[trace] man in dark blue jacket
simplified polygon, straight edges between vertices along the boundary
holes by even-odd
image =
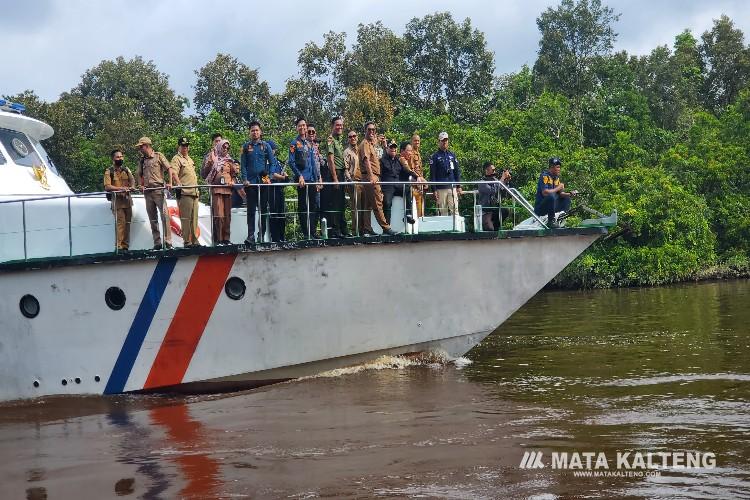
[[[560,181],[561,160],[557,157],[553,157],[549,159],[549,167],[541,173],[538,181],[536,195],[534,210],[535,214],[540,216],[547,215],[547,225],[550,229],[559,227],[556,219],[556,213],[562,211],[569,212],[572,197],[578,194],[577,190],[569,192],[564,191],[564,184]]]
[[[310,239],[316,232],[318,212],[317,196],[320,185],[307,185],[321,182],[320,173],[313,161],[314,147],[307,137],[307,121],[303,118],[298,118],[295,123],[299,135],[290,142],[288,163],[293,173],[293,181],[298,183],[298,214],[302,231],[306,239]]]
[[[439,150],[432,155],[429,160],[430,172],[430,181],[437,182],[446,182],[446,184],[434,185],[433,186],[439,212],[440,215],[446,215],[450,212],[453,216],[457,213],[458,201],[457,195],[462,195],[462,190],[460,184],[460,169],[455,154],[448,149],[449,143],[449,138],[447,132],[442,131],[438,136],[439,144]]]
[[[247,216],[248,234],[245,244],[255,244],[256,209],[259,209],[261,219],[260,224],[260,232],[258,240],[262,242],[266,231],[269,210],[268,205],[270,187],[259,186],[265,184],[270,184],[270,173],[274,160],[272,149],[266,142],[261,139],[261,127],[259,121],[254,121],[249,124],[250,140],[243,144],[240,164],[241,174],[244,182],[247,205]]]

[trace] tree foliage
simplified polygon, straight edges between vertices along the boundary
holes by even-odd
[[[598,57],[609,54],[613,47],[617,36],[612,24],[620,18],[611,8],[602,5],[600,0],[562,0],[557,8],[548,8],[536,21],[541,34],[539,45],[538,58],[534,67],[534,73],[538,86],[571,97],[582,96],[593,87],[592,66]]]
[[[742,31],[734,27],[734,23],[724,14],[718,20],[714,20],[713,28],[702,35],[700,49],[703,59],[705,75],[704,90],[705,103],[708,108],[715,111],[720,110],[732,103],[739,93],[747,84],[750,77],[750,51],[745,45]]]
[[[454,114],[460,118],[460,109],[470,101],[483,95],[491,87],[495,65],[493,54],[487,49],[484,34],[473,27],[468,18],[459,24],[454,21],[450,13],[443,12],[412,19],[406,26],[404,37],[406,61],[411,75],[416,78],[416,93],[413,97],[421,107],[441,112],[453,109]]]
[[[750,177],[745,173],[750,160],[750,56],[741,31],[724,15],[698,39],[689,30],[676,34],[672,46],[660,46],[643,55],[614,52],[616,14],[598,0],[564,0],[539,15],[540,42],[537,62],[514,73],[494,77],[494,55],[487,50],[484,34],[472,27],[470,19],[458,23],[447,12],[411,19],[400,36],[379,21],[360,25],[350,49],[345,33],[329,32],[303,46],[283,92],[275,95],[257,71],[222,53],[196,71],[195,116],[184,117],[186,100],[172,91],[166,76],[140,57],[103,62],[84,73],[80,83],[53,102],[44,102],[30,90],[9,99],[26,103],[29,114],[51,124],[57,132],[45,145],[70,186],[81,191],[101,189],[101,176],[114,146],[125,148],[127,165],[135,169],[137,137],[150,134],[157,149],[171,156],[179,136],[189,136],[196,161],[208,150],[211,132],[219,132],[231,140],[234,155],[245,138],[247,121],[260,117],[266,136],[282,143],[294,137],[293,119],[301,115],[325,131],[332,115],[343,114],[347,126],[359,130],[365,120],[375,120],[390,139],[407,140],[415,131],[422,136],[422,156],[426,159],[437,147],[437,134],[448,131],[465,180],[481,178],[484,160],[512,171],[514,186],[533,199],[537,177],[551,155],[562,157],[564,184],[584,192],[583,202],[605,212],[618,209],[621,224],[568,267],[555,281],[560,286],[624,286],[667,283],[701,276],[716,265],[750,271]]]
[[[275,123],[275,117],[269,112],[273,110],[271,92],[268,83],[260,80],[257,69],[252,69],[231,56],[219,53],[216,58],[195,72],[197,76],[195,88],[194,106],[199,118],[204,118],[211,110],[215,111],[225,119],[229,125],[237,129],[246,129],[248,124],[255,119],[265,123]]]

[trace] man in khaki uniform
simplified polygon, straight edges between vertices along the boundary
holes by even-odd
[[[384,235],[396,235],[386,220],[383,210],[383,193],[379,184],[380,176],[380,160],[376,148],[378,144],[378,140],[376,134],[376,125],[372,122],[365,123],[365,138],[360,145],[359,151],[360,159],[360,168],[363,180],[370,183],[363,186],[363,192],[366,204],[362,216],[369,219],[371,210],[374,214],[383,231]]]
[[[366,234],[373,231],[370,225],[369,216],[365,225],[365,218],[361,216],[364,209],[364,198],[361,185],[348,185],[346,191],[349,196],[349,201],[352,217],[352,227],[357,236]],[[344,180],[348,182],[356,181],[357,182],[361,181],[361,173],[359,163],[359,149],[357,141],[359,135],[353,130],[348,131],[348,145],[344,152]]]
[[[142,155],[137,171],[141,186],[144,190],[144,197],[154,242],[154,250],[162,249],[162,235],[164,239],[164,248],[168,249],[172,248],[171,239],[171,232],[168,222],[168,213],[164,188],[171,189],[173,184],[180,185],[176,175],[167,159],[162,153],[154,151],[149,137],[141,137],[136,145]],[[157,210],[159,214],[163,234],[160,233],[157,217]]]
[[[132,218],[132,200],[130,192],[136,188],[135,180],[131,172],[128,168],[123,166],[124,158],[123,152],[118,149],[111,151],[112,165],[104,171],[104,190],[111,193],[112,210],[116,221],[117,247],[117,251],[127,252],[129,248],[129,237]]]
[[[199,193],[197,187],[183,187],[175,189],[180,216],[182,237],[184,242],[184,247],[199,246],[197,234],[199,204],[198,199]],[[180,186],[196,186],[198,182],[194,161],[189,155],[189,149],[190,143],[186,137],[181,137],[178,141],[178,151],[171,160],[171,167],[178,177]]]

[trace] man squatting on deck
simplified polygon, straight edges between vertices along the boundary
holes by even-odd
[[[538,181],[534,209],[535,214],[540,216],[547,215],[547,226],[551,228],[557,228],[559,225],[556,219],[556,213],[561,211],[568,212],[570,208],[571,198],[578,194],[576,190],[568,192],[564,191],[564,184],[560,181],[561,160],[557,157],[553,157],[549,159],[549,167],[541,173]]]
[[[318,238],[317,226],[320,214],[329,222],[333,238],[376,235],[371,226],[372,213],[386,235],[396,234],[390,227],[393,196],[399,195],[405,198],[405,223],[415,224],[415,217],[424,217],[424,194],[427,189],[420,147],[422,138],[417,134],[399,145],[377,134],[377,125],[369,120],[364,127],[364,139],[359,143],[357,131],[350,129],[344,146],[344,119],[338,115],[331,119],[328,138],[321,142],[317,137],[317,130],[303,118],[298,118],[295,123],[298,134],[289,144],[288,165],[292,173],[291,179],[278,159],[276,142],[264,140],[261,124],[256,120],[249,124],[249,140],[242,145],[239,162],[229,155],[230,143],[219,134],[212,134],[212,149],[203,157],[200,173],[211,189],[213,243],[219,245],[230,244],[231,208],[246,202],[248,235],[244,242],[247,246],[261,240],[269,226],[273,242],[284,241],[285,221],[284,188],[270,184],[292,182],[297,184],[297,210],[305,239]],[[111,152],[112,164],[104,171],[104,189],[111,194],[113,213],[116,219],[117,251],[128,251],[132,209],[131,192],[140,188],[144,193],[155,249],[172,248],[165,190],[174,187],[179,210],[184,247],[198,246],[198,189],[194,187],[198,184],[194,161],[189,155],[190,141],[181,136],[171,163],[162,153],[154,151],[150,137],[142,137],[136,145],[141,153],[136,177],[123,164],[123,151],[117,148]],[[429,157],[430,180],[442,183],[434,186],[434,194],[439,215],[457,214],[461,172],[455,153],[449,150],[449,135],[442,131],[438,136],[439,150]],[[549,167],[540,174],[535,203],[535,214],[549,216],[550,227],[558,227],[554,213],[569,210],[571,198],[577,191],[566,192],[559,176],[561,161],[557,157],[549,159]],[[500,183],[509,184],[510,172],[506,169],[498,180],[492,162],[485,162],[483,180],[498,184],[479,184],[479,202],[482,207],[482,231],[500,230]],[[348,228],[344,215],[348,193],[352,217],[352,232]],[[344,188],[335,185],[343,181],[363,181],[367,183]],[[409,188],[380,182],[410,182]],[[256,211],[260,213],[259,235],[256,240]],[[417,204],[417,214],[411,214],[412,196]],[[502,216],[507,218],[507,209],[503,209]],[[323,181],[334,184],[322,186]]]

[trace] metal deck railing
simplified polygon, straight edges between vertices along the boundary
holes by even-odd
[[[0,200],[0,220],[5,221],[0,231],[0,262],[45,257],[73,256],[116,251],[117,212],[110,210],[110,202],[104,200],[106,191],[65,195],[38,196],[20,199]],[[389,214],[391,224],[406,235],[428,232],[482,232],[482,212],[497,209],[500,222],[499,232],[513,229],[517,222],[517,212],[526,213],[538,222],[542,230],[548,227],[534,212],[533,207],[517,190],[497,181],[475,181],[452,184],[441,182],[378,182],[381,191],[395,185],[397,194],[406,192],[407,196],[395,196]],[[372,219],[371,210],[362,198],[370,199],[369,182],[307,183],[301,189],[297,183],[250,184],[257,189],[258,203],[274,194],[283,198],[281,210],[268,204],[256,211],[256,227],[253,233],[257,244],[269,243],[270,224],[280,224],[282,228],[281,240],[290,241],[332,237],[333,221],[327,219],[335,212],[319,205],[317,211],[310,206],[304,211],[299,210],[298,202],[331,188],[345,190],[344,222],[353,237],[365,237],[358,222],[363,216]],[[167,199],[174,199],[176,190],[164,188],[131,191],[138,207],[131,221],[131,239],[137,224],[141,241],[146,235],[151,236],[150,227],[139,199],[146,190],[164,190]],[[208,238],[206,232],[213,233],[218,214],[214,214],[213,203],[208,203],[208,213],[198,217],[202,244],[210,246],[221,244],[214,238]],[[496,205],[482,207],[477,202],[479,185],[492,183],[500,185],[503,194]],[[438,186],[452,189],[453,208],[438,207],[434,195],[426,190]],[[213,189],[228,185],[194,185],[181,188],[198,188],[201,200],[210,200]],[[246,214],[247,202],[233,208],[233,218]],[[246,228],[240,238],[232,234],[234,245],[245,239],[249,233]],[[235,221],[230,227],[234,234],[243,225]],[[414,194],[420,195],[423,206],[419,211]],[[460,195],[454,190],[459,186],[471,188]],[[233,184],[234,191],[244,191],[244,184]],[[141,242],[139,250],[149,250],[153,247]],[[503,219],[503,210],[512,213],[512,218]],[[162,234],[171,228],[159,223]],[[378,233],[378,225],[373,219],[372,227]],[[260,235],[259,225],[268,229]],[[273,233],[278,240],[278,226]],[[298,197],[289,197],[293,191]]]

